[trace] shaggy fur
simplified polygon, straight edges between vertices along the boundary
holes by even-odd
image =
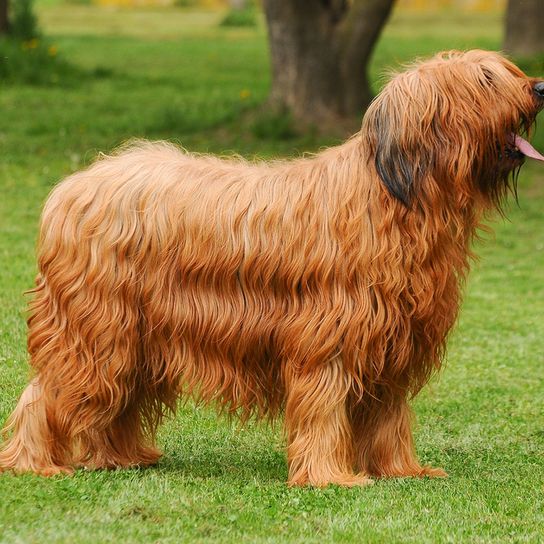
[[[458,314],[461,283],[470,265],[470,243],[485,209],[498,208],[523,157],[513,144],[513,134],[529,129],[542,103],[533,86],[537,83],[495,52],[446,52],[395,76],[367,110],[361,131],[345,143],[308,158],[258,164],[190,154],[165,143],[136,143],[67,178],[54,189],[43,210],[39,247],[39,273],[30,309],[28,349],[35,375],[6,426],[9,437],[0,454],[0,468],[50,475],[76,467],[105,468],[151,465],[159,459],[154,433],[166,412],[175,410],[178,397],[193,396],[242,416],[275,417],[284,411],[290,485],[365,485],[371,476],[444,476],[444,471],[420,465],[414,451],[408,402],[439,367],[447,336]]]

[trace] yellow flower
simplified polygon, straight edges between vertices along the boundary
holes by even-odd
[[[37,48],[39,44],[39,40],[35,38],[29,40],[21,42],[21,48],[26,51]]]
[[[251,93],[248,89],[244,89],[240,91],[240,99],[244,100],[248,98],[251,94]]]
[[[58,51],[58,50],[57,46],[53,45],[51,45],[50,47],[49,45],[48,52],[49,56],[53,57],[57,55]]]

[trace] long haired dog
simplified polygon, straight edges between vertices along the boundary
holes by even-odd
[[[9,438],[0,454],[1,468],[50,475],[83,466],[95,469],[150,465],[159,460],[155,432],[165,413],[175,410],[178,397],[215,401],[225,410],[244,417],[273,417],[284,412],[290,485],[365,485],[372,476],[443,476],[444,471],[420,465],[414,452],[409,401],[440,365],[446,339],[459,311],[460,289],[471,259],[470,243],[484,210],[499,207],[524,156],[538,153],[518,134],[528,131],[544,101],[544,83],[525,76],[518,68],[495,52],[446,52],[395,76],[368,109],[360,132],[345,143],[309,158],[258,164],[190,154],[164,143],[138,143],[67,178],[53,190],[43,212],[39,245],[39,274],[30,309],[28,349],[35,374],[6,425]]]

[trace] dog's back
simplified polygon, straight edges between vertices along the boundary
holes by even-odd
[[[333,283],[350,252],[338,230],[337,201],[344,198],[348,210],[350,195],[335,183],[335,164],[320,156],[288,162],[260,163],[189,154],[170,144],[140,142],[113,156],[100,159],[88,169],[72,175],[55,188],[44,208],[39,249],[40,275],[34,307],[39,307],[41,295],[60,297],[70,318],[69,328],[86,327],[93,336],[126,335],[139,351],[139,379],[172,409],[181,387],[207,400],[218,399],[226,409],[273,415],[281,408],[283,396],[282,361],[301,354],[291,352],[303,343],[312,355],[329,346],[313,345],[317,339],[304,337],[313,322],[317,328],[330,308],[323,309],[332,296],[323,292],[323,283]],[[110,371],[123,373],[125,362],[112,363],[111,352],[104,357],[105,366],[119,365]],[[336,327],[335,323],[325,322],[323,326]],[[336,261],[339,270],[330,267]]]

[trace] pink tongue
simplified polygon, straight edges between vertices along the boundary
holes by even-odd
[[[544,161],[544,156],[537,151],[531,144],[518,135],[515,135],[514,142],[515,145],[519,150],[522,153],[526,156],[537,160]]]

